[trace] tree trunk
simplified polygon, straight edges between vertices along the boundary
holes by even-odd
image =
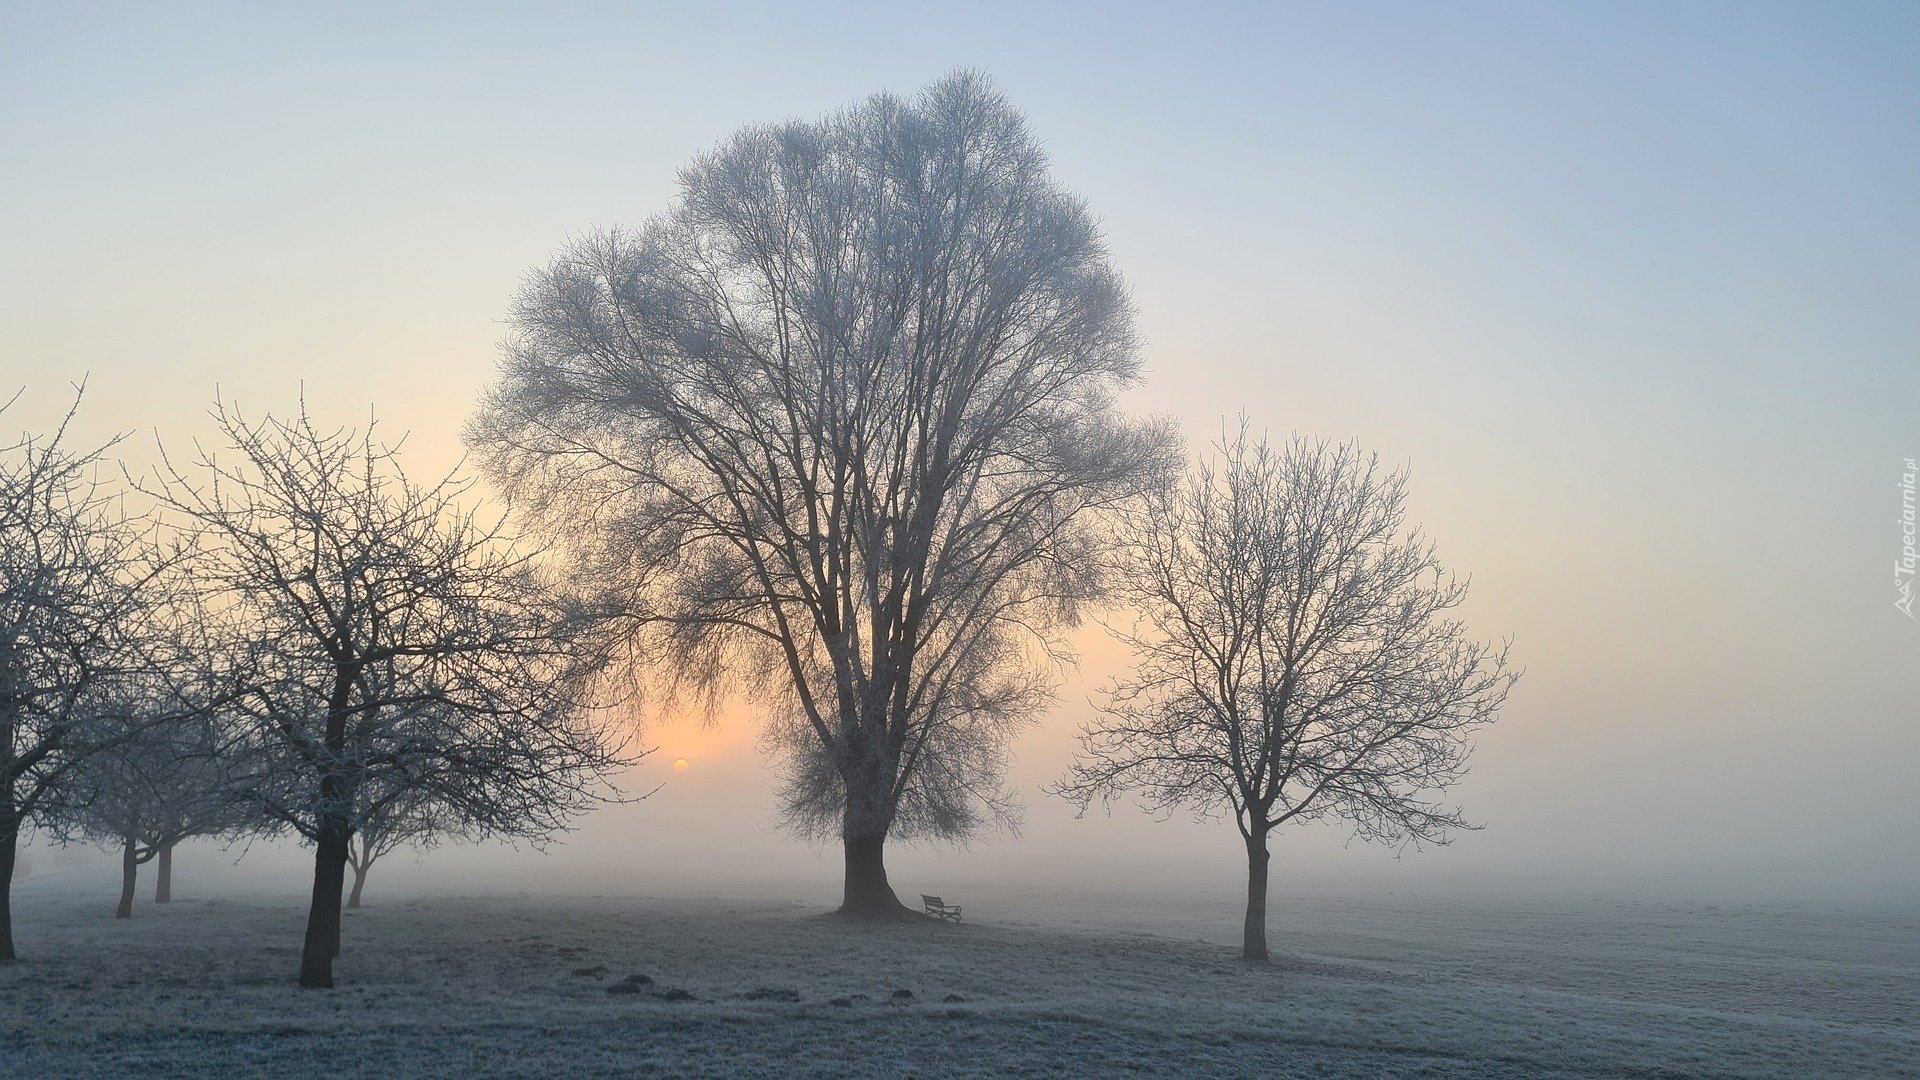
[[[336,883],[334,892],[336,913],[331,923],[328,941],[328,950],[330,958],[337,960],[341,953],[342,921],[340,913],[345,908],[340,899],[344,892],[344,865]]]
[[[371,864],[369,860],[366,864],[353,863],[354,879],[351,891],[346,906],[353,909],[358,909],[361,905],[361,900],[365,879]]]
[[[332,961],[338,954],[344,872],[347,861],[347,833],[345,827],[332,827],[323,832],[316,846],[315,871],[309,918],[303,950],[299,984],[302,988],[329,988],[333,986]]]
[[[1266,914],[1269,864],[1270,856],[1267,847],[1267,829],[1261,828],[1250,833],[1246,840],[1249,867],[1248,874],[1247,902],[1243,934],[1243,960],[1265,962],[1269,959],[1266,935]]]
[[[130,836],[124,839],[122,854],[122,889],[115,917],[117,919],[126,919],[131,917],[137,881],[137,870],[139,863],[135,838]]]
[[[16,959],[11,924],[11,889],[17,858],[18,824],[13,818],[10,793],[0,796],[0,962],[10,962]]]
[[[853,752],[841,768],[846,801],[842,825],[845,871],[841,914],[869,918],[899,917],[916,914],[900,903],[889,883],[884,865],[884,846],[896,809],[889,796],[898,765],[882,759],[883,755]]]
[[[885,836],[849,837],[844,838],[845,871],[842,914],[865,916],[889,916],[912,912],[900,903],[887,878],[883,855]]]
[[[344,872],[350,853],[353,828],[344,808],[347,793],[344,776],[330,767],[320,776],[319,791],[322,806],[327,807],[320,816],[315,855],[315,874],[307,929],[303,947],[299,985],[303,988],[333,988],[332,961],[339,955]],[[325,745],[336,762],[345,751],[347,710],[356,671],[347,667],[337,668],[328,706]]]
[[[158,904],[170,903],[171,895],[170,879],[171,875],[171,860],[173,844],[169,843],[160,847],[157,852],[156,883],[154,902]]]

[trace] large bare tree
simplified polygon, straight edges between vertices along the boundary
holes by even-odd
[[[117,494],[98,479],[106,447],[75,451],[67,445],[72,412],[50,435],[25,435],[0,451],[0,963],[15,959],[10,900],[17,845],[23,830],[63,801],[75,768],[126,735],[128,718],[108,706],[121,682],[147,669],[144,639],[150,596],[145,587],[159,565],[143,524],[123,513]]]
[[[238,732],[228,751],[237,763],[236,791],[265,819],[291,829],[316,846],[314,884],[300,975],[301,986],[331,987],[350,843],[378,794],[433,803],[476,835],[548,836],[605,793],[605,776],[625,764],[607,728],[593,717],[587,693],[604,659],[594,621],[541,579],[527,551],[456,503],[464,486],[453,477],[422,486],[406,479],[393,452],[366,434],[316,429],[303,409],[295,419],[249,422],[224,405],[214,415],[231,457],[203,452],[192,467],[164,466],[155,491],[200,545],[194,573],[210,592],[206,605],[230,626],[233,701],[224,711]]]
[[[907,99],[882,94],[827,119],[747,128],[682,170],[679,203],[634,233],[612,231],[582,239],[529,281],[517,302],[500,379],[469,431],[485,465],[519,506],[569,544],[593,578],[623,591],[622,606],[680,686],[764,688],[778,746],[789,753],[786,811],[802,832],[837,835],[845,846],[844,913],[901,912],[884,868],[888,836],[957,837],[1012,809],[999,776],[1007,735],[1048,698],[1044,664],[1060,651],[1057,631],[1098,588],[1093,513],[1133,496],[1169,445],[1162,429],[1121,416],[1111,397],[1137,375],[1129,299],[1084,204],[1058,187],[1026,122],[982,77],[962,72]]]
[[[1246,846],[1249,868],[1243,956],[1264,961],[1270,832],[1290,822],[1338,818],[1367,840],[1446,843],[1449,831],[1467,826],[1459,810],[1433,801],[1465,773],[1472,730],[1493,720],[1516,676],[1507,669],[1506,649],[1472,642],[1450,611],[1463,600],[1467,587],[1439,565],[1432,544],[1406,526],[1406,471],[1389,471],[1355,447],[1299,436],[1275,450],[1244,426],[1222,446],[1220,458],[1150,501],[1124,534],[1125,598],[1139,618],[1123,635],[1138,666],[1114,685],[1102,715],[1083,731],[1081,754],[1055,790],[1082,806],[1134,792],[1155,811],[1182,807],[1207,815],[1231,809]]]

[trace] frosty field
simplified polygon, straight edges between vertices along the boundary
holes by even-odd
[[[179,900],[116,923],[99,889],[51,879],[21,886],[16,899],[21,962],[0,970],[0,1076],[111,1076],[664,1075],[669,1076],[906,1075],[1889,1077],[1914,1074],[1920,1055],[1920,918],[1907,914],[1589,902],[1509,907],[1433,901],[1286,899],[1275,908],[1272,967],[1250,968],[1235,960],[1232,904],[1037,892],[970,895],[965,925],[854,927],[803,901],[594,896],[411,897],[349,914],[336,991],[301,991],[292,986],[304,910],[294,895]],[[655,980],[624,993],[630,974]]]

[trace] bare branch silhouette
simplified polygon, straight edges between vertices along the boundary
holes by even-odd
[[[1507,650],[1468,641],[1462,623],[1446,615],[1464,599],[1467,586],[1438,564],[1432,544],[1405,526],[1406,471],[1386,471],[1354,445],[1297,437],[1278,450],[1252,438],[1244,424],[1188,482],[1168,489],[1132,522],[1125,536],[1126,597],[1140,618],[1122,637],[1134,652],[1138,668],[1112,686],[1103,715],[1082,732],[1080,757],[1053,790],[1083,807],[1134,792],[1151,808],[1233,813],[1249,854],[1249,885],[1243,951],[1247,959],[1264,960],[1269,833],[1288,822],[1337,818],[1363,839],[1405,843],[1445,843],[1450,830],[1469,827],[1459,810],[1431,800],[1465,775],[1472,730],[1493,720],[1517,675],[1507,669]]]
[[[882,860],[888,836],[961,838],[989,820],[1011,821],[1015,806],[1000,780],[1007,739],[1049,699],[1048,664],[1064,654],[1059,632],[1100,589],[1097,515],[1135,496],[1169,452],[1167,431],[1120,415],[1111,396],[1137,376],[1130,304],[1090,214],[1049,179],[1046,157],[1022,118],[980,75],[949,76],[909,100],[883,94],[823,121],[748,128],[683,170],[681,202],[637,232],[606,232],[578,242],[528,283],[518,302],[500,381],[470,429],[470,444],[520,509],[570,548],[580,573],[606,588],[654,663],[677,688],[754,687],[771,706],[770,744],[788,759],[784,809],[801,833],[839,836],[845,849],[845,913],[901,913]]]
[[[393,800],[428,802],[475,836],[548,837],[609,792],[605,777],[628,762],[592,709],[595,676],[607,657],[601,622],[535,572],[533,553],[456,503],[465,485],[452,475],[425,486],[407,480],[392,452],[364,432],[318,430],[303,408],[294,419],[248,421],[224,403],[213,414],[232,459],[203,450],[190,468],[165,463],[154,492],[199,542],[195,572],[228,633],[236,787],[260,817],[315,843],[317,868],[300,980],[302,986],[330,986],[338,941],[344,871],[355,832]]]
[[[116,491],[102,484],[98,474],[113,442],[90,450],[70,450],[67,432],[85,390],[77,386],[73,406],[51,435],[25,435],[0,451],[0,963],[15,959],[11,914],[11,886],[19,839],[24,830],[69,800],[75,769],[126,736],[129,723],[109,704],[126,682],[150,670],[151,583],[165,564],[145,522],[126,513]]]

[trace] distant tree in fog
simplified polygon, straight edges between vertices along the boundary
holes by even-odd
[[[361,791],[354,817],[358,827],[349,842],[348,863],[354,877],[345,907],[359,909],[367,876],[374,862],[403,847],[430,848],[449,838],[465,838],[459,822],[444,805],[409,787],[402,786],[383,791]]]
[[[1124,535],[1125,599],[1140,615],[1125,638],[1138,667],[1111,688],[1103,714],[1082,733],[1080,756],[1055,791],[1082,806],[1134,792],[1157,811],[1180,807],[1209,815],[1230,808],[1246,845],[1249,868],[1243,956],[1264,961],[1269,833],[1288,822],[1336,818],[1370,841],[1446,843],[1449,831],[1467,826],[1459,811],[1431,800],[1465,774],[1472,730],[1493,720],[1517,675],[1507,670],[1506,650],[1472,642],[1449,612],[1463,600],[1467,587],[1439,566],[1431,544],[1405,526],[1406,471],[1382,472],[1377,458],[1348,445],[1297,437],[1278,450],[1251,438],[1244,425],[1218,458],[1147,504]]]
[[[171,902],[171,852],[182,841],[239,831],[250,823],[245,807],[234,797],[216,723],[204,713],[182,709],[182,700],[148,679],[149,695],[122,708],[135,730],[130,735],[79,763],[65,788],[63,806],[51,813],[50,831],[63,840],[83,840],[118,850],[122,865],[122,888],[115,917],[128,918],[132,913],[139,865],[157,860],[155,903]]]
[[[549,836],[606,792],[605,776],[625,764],[606,728],[593,719],[587,694],[605,657],[597,622],[542,580],[524,549],[455,504],[464,487],[451,477],[423,487],[406,479],[392,451],[350,431],[318,431],[303,410],[294,420],[249,422],[224,404],[213,416],[232,456],[203,452],[192,466],[164,465],[155,492],[200,546],[194,574],[207,590],[206,604],[229,622],[227,660],[236,695],[226,714],[235,729],[233,789],[263,822],[292,830],[315,845],[315,875],[300,975],[301,986],[331,987],[349,849],[369,810],[368,793],[404,793],[477,835]]]
[[[13,873],[20,835],[64,799],[75,769],[93,755],[109,749],[128,732],[129,719],[108,706],[117,688],[149,667],[145,648],[152,580],[162,564],[142,522],[127,517],[116,494],[96,478],[108,446],[82,451],[67,448],[72,411],[50,435],[26,435],[0,450],[0,963],[15,959],[10,906]]]
[[[1001,780],[1008,737],[1048,699],[1045,663],[1060,653],[1059,631],[1100,588],[1097,513],[1134,497],[1170,454],[1166,431],[1117,412],[1112,395],[1136,378],[1135,338],[1127,296],[1089,212],[1050,179],[1045,154],[1020,115],[980,75],[952,74],[909,100],[882,94],[829,119],[747,128],[681,171],[682,199],[636,233],[608,232],[580,241],[532,279],[519,298],[500,379],[470,430],[470,442],[515,503],[572,550],[583,573],[613,591],[657,669],[686,687],[747,686],[769,699],[773,744],[789,762],[784,808],[803,832],[838,836],[845,850],[843,913],[901,913],[883,863],[887,837],[958,837],[1014,809]]]

